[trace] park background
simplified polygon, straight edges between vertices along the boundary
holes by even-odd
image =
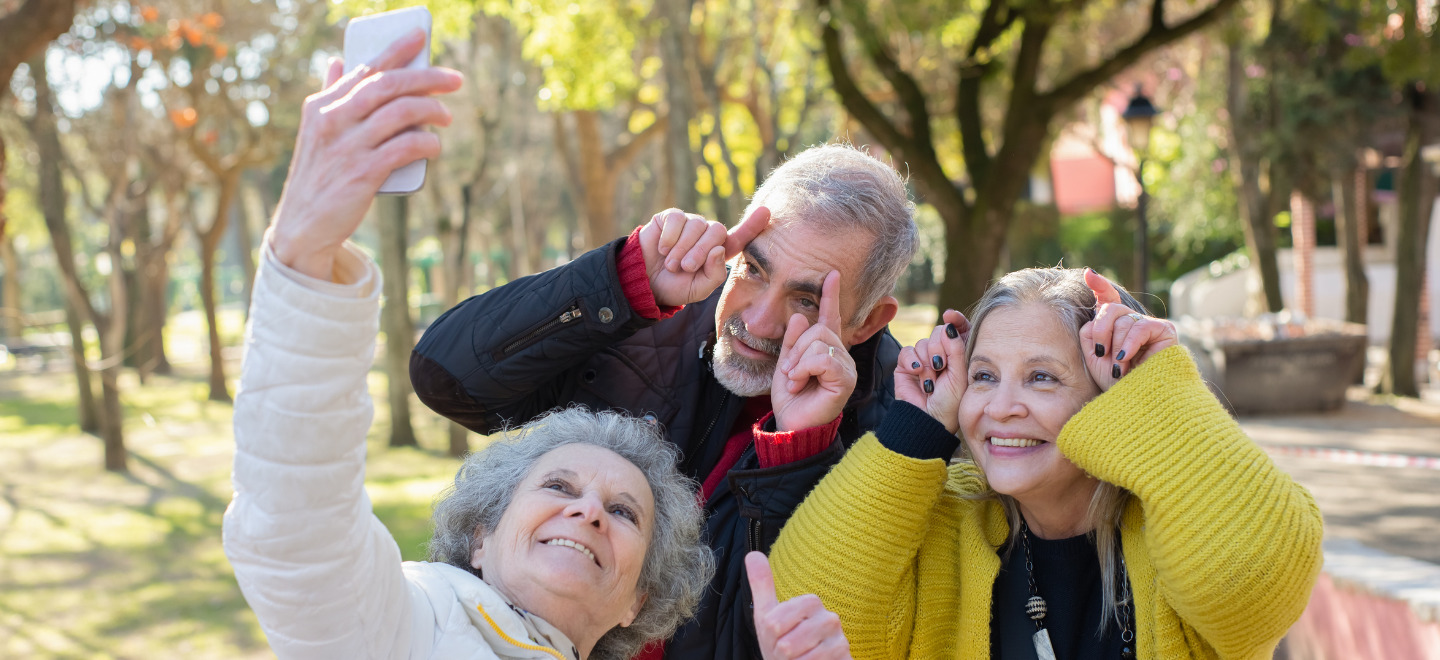
[[[422,559],[430,504],[468,450],[485,441],[428,412],[408,388],[408,351],[429,321],[458,300],[565,262],[675,205],[732,224],[767,171],[806,146],[842,139],[865,147],[909,176],[923,245],[897,293],[905,306],[892,329],[904,343],[926,334],[941,307],[968,308],[995,273],[1028,266],[1090,266],[1132,288],[1161,316],[1196,315],[1186,327],[1211,332],[1222,315],[1260,319],[1223,325],[1245,339],[1361,335],[1359,371],[1343,405],[1370,428],[1402,415],[1404,456],[1440,457],[1434,288],[1440,253],[1430,227],[1440,165],[1440,38],[1436,0],[914,0],[434,0],[433,62],[465,73],[465,88],[445,100],[456,117],[418,195],[379,198],[356,240],[382,264],[386,291],[371,387],[377,406],[367,476],[368,493],[408,559]],[[416,3],[351,0],[0,0],[0,410],[0,657],[266,657],[270,653],[221,553],[219,523],[230,494],[231,408],[258,245],[281,193],[304,97],[314,92],[350,17]],[[1431,467],[1381,478],[1435,494],[1374,541],[1408,558],[1440,563],[1440,501]]]

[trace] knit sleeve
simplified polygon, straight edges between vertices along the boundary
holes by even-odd
[[[809,495],[783,529],[770,555],[780,599],[807,593],[818,594],[827,608],[838,614],[855,658],[899,658],[908,655],[915,615],[915,561],[933,510],[948,477],[944,459],[918,460],[890,451],[871,433],[863,437]],[[883,423],[879,433],[887,433]]]
[[[1251,657],[1274,646],[1304,610],[1321,565],[1322,517],[1311,495],[1272,463],[1207,389],[1189,355],[1178,345],[1156,354],[1071,418],[1057,440],[1063,453],[1086,472],[1136,494],[1144,512],[1143,536],[1156,573],[1156,593],[1222,657]]]

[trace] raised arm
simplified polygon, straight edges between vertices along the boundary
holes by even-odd
[[[1172,346],[1152,356],[1071,419],[1057,441],[1062,452],[1080,467],[1099,479],[1124,487],[1139,498],[1145,514],[1144,536],[1157,576],[1157,597],[1165,599],[1223,657],[1244,657],[1257,649],[1273,647],[1303,611],[1321,566],[1322,517],[1311,495],[1272,463],[1209,392],[1184,347]]]
[[[380,275],[372,262],[344,244],[357,227],[382,181],[394,167],[439,153],[435,135],[408,127],[448,123],[449,114],[431,95],[456,89],[460,75],[443,69],[398,70],[425,45],[419,32],[399,41],[376,61],[341,76],[340,62],[332,62],[325,89],[306,100],[293,164],[273,227],[266,235],[254,290],[244,363],[234,416],[236,451],[233,481],[235,496],[224,518],[224,547],[243,593],[279,657],[304,658],[400,657],[426,644],[425,632],[411,629],[423,619],[416,611],[426,600],[412,599],[394,539],[374,515],[363,488],[365,441],[373,413],[365,382],[376,344]],[[412,646],[412,632],[423,639]]]
[[[1081,329],[1082,348],[1092,377],[1105,391],[1068,422],[1057,441],[1063,453],[1089,474],[1132,491],[1140,500],[1145,516],[1144,536],[1157,578],[1156,591],[1223,657],[1240,657],[1273,647],[1304,610],[1321,565],[1322,517],[1311,495],[1271,462],[1208,390],[1170,322],[1142,315],[1124,306],[1113,285],[1092,271],[1085,276],[1097,298],[1097,317]]]

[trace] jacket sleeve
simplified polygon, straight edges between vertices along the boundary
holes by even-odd
[[[827,608],[839,615],[855,659],[907,657],[914,620],[915,567],[922,540],[947,479],[947,462],[940,458],[918,458],[893,450],[903,445],[912,454],[938,456],[946,443],[952,453],[957,439],[914,406],[897,402],[876,432],[865,435],[807,497],[781,531],[770,555],[779,598],[783,600],[805,593],[818,594]]]
[[[510,422],[523,422],[570,399],[565,374],[579,366],[589,356],[656,322],[634,312],[627,299],[617,271],[617,255],[627,240],[621,239],[586,253],[568,264],[517,280],[467,300],[444,313],[425,332],[411,355],[410,376],[418,397],[433,410],[477,432],[486,434]]]
[[[1144,509],[1144,537],[1156,574],[1158,594],[1223,657],[1247,657],[1259,649],[1272,648],[1304,610],[1321,566],[1322,517],[1311,495],[1272,463],[1207,389],[1187,352],[1179,346],[1159,352],[1068,421],[1058,440],[1061,451],[1089,474],[1132,491]]]
[[[350,288],[348,297],[311,288],[277,262],[266,244],[255,286],[240,385],[233,412],[236,449],[232,480],[235,493],[223,521],[223,545],[243,594],[259,620],[275,653],[282,658],[403,657],[409,653],[412,634],[421,636],[422,647],[432,633],[413,629],[425,616],[411,600],[412,589],[403,575],[399,550],[390,533],[374,515],[364,488],[365,441],[373,410],[366,383],[377,336],[379,273],[371,261],[353,252],[344,255],[350,271],[370,284]]]

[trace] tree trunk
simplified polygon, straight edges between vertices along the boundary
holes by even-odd
[[[410,408],[410,396],[413,391],[408,374],[409,356],[414,344],[414,328],[408,308],[408,198],[403,196],[382,196],[376,200],[377,222],[379,228],[381,268],[384,282],[382,324],[386,337],[385,349],[389,404],[391,415],[391,431],[389,444],[393,447],[417,445],[411,421]]]
[[[1255,153],[1259,147],[1255,144],[1246,121],[1246,99],[1243,55],[1239,43],[1232,42],[1228,46],[1227,93],[1228,124],[1232,149],[1232,175],[1235,179],[1239,215],[1242,220],[1246,245],[1251,257],[1251,266],[1260,279],[1263,307],[1270,312],[1279,312],[1283,307],[1276,250],[1276,232],[1272,211],[1268,208],[1267,197],[1260,188],[1260,163]]]
[[[254,229],[258,224],[262,232],[268,221],[264,203],[258,188],[254,185],[242,185],[241,194],[241,205],[242,209],[237,226],[237,245],[244,274],[243,289],[243,304],[247,321],[249,317],[249,311],[256,271]]]
[[[1365,239],[1361,232],[1362,224],[1357,196],[1361,192],[1356,184],[1363,171],[1352,168],[1336,168],[1332,173],[1332,187],[1333,203],[1336,210],[1337,240],[1342,256],[1346,287],[1346,322],[1366,324],[1368,316],[1368,279],[1364,269],[1363,258]]]
[[[6,231],[6,226],[0,223],[0,261],[4,264],[3,290],[3,307],[0,311],[3,315],[4,336],[11,338],[18,338],[22,336],[24,328],[22,311],[20,279],[21,265],[16,252],[12,232]],[[0,143],[0,149],[5,148]]]
[[[83,284],[77,275],[75,256],[66,214],[68,206],[61,168],[62,152],[54,116],[55,110],[43,53],[30,62],[36,89],[35,113],[29,127],[37,146],[38,194],[43,216],[63,281],[67,305],[67,322],[71,330],[73,358],[77,379],[81,429],[93,432],[100,431],[108,447],[113,443],[123,449],[123,430],[119,420],[97,406],[90,379],[90,370],[85,361],[83,329],[87,321],[96,321],[97,329],[101,327]],[[112,270],[112,276],[118,277],[118,272]]]
[[[90,369],[85,357],[85,345],[83,336],[84,320],[73,304],[67,299],[65,307],[66,321],[71,340],[71,355],[78,391],[77,404],[79,416],[79,425],[82,432],[91,433],[100,433],[100,415],[93,389]]]
[[[219,244],[225,233],[240,183],[240,172],[236,169],[218,175],[219,185],[215,218],[208,230],[202,231],[195,227],[200,244],[201,272],[200,291],[207,323],[210,364],[209,381],[209,401],[230,402],[224,364],[223,348],[218,327],[218,294],[215,280],[216,260]]]
[[[694,156],[691,150],[689,127],[695,112],[690,86],[691,49],[686,46],[691,42],[690,19],[693,9],[693,0],[661,0],[663,16],[666,24],[661,34],[660,41],[668,109],[666,116],[666,155],[663,166],[668,170],[661,178],[668,182],[673,206],[694,213],[698,200],[696,186],[696,169]]]
[[[122,472],[127,471],[127,454],[123,439],[123,410],[120,400],[118,377],[121,366],[120,355],[115,353],[108,355],[102,349],[102,360],[108,364],[100,373],[103,411],[101,418],[101,435],[104,445],[104,466],[107,471]]]
[[[1413,98],[1399,184],[1399,209],[1396,264],[1396,293],[1387,363],[1382,375],[1381,388],[1384,393],[1417,398],[1419,393],[1416,371],[1420,301],[1425,270],[1426,250],[1430,210],[1433,200],[1428,193],[1426,183],[1426,165],[1419,155],[1425,141],[1424,92],[1413,89],[1407,94]]]
[[[0,44],[5,44],[0,50],[0,100],[9,95],[11,78],[19,64],[39,55],[38,59],[43,60],[43,51],[53,39],[66,32],[73,22],[76,10],[76,0],[24,0],[23,4],[5,3],[12,9],[0,19]],[[4,213],[6,189],[6,145],[0,135],[0,233],[4,230],[6,219]]]
[[[575,117],[580,176],[583,183],[583,195],[584,221],[582,225],[583,249],[588,250],[598,247],[616,236],[617,227],[614,215],[615,207],[615,185],[614,175],[607,166],[601,133],[599,113],[592,111],[577,111],[572,113]]]

